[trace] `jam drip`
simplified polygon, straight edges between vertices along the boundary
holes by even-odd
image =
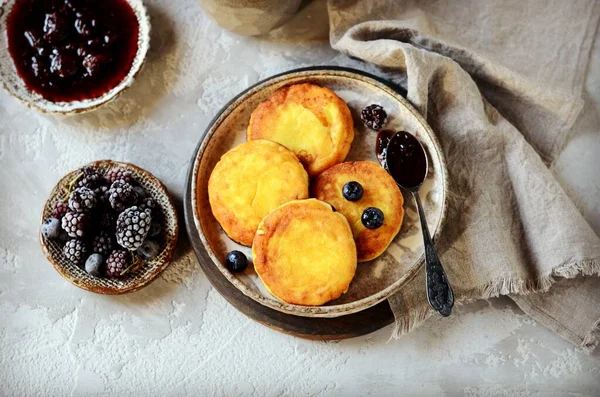
[[[131,68],[136,53],[139,28],[135,13],[125,0],[17,0],[7,20],[8,48],[19,75],[29,89],[52,101],[72,101],[96,98],[118,85],[126,76]]]

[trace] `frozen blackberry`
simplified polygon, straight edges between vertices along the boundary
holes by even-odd
[[[149,197],[142,198],[144,199],[139,200],[138,207],[143,210],[148,210],[152,213],[154,213],[157,208],[157,206],[156,202],[153,198]]]
[[[43,236],[47,239],[54,239],[58,238],[61,232],[61,223],[59,219],[52,217],[44,222],[41,229]]]
[[[80,265],[86,259],[87,255],[87,249],[83,241],[76,239],[68,240],[63,248],[63,252],[66,258],[71,262],[77,265]]]
[[[136,206],[134,206],[127,209],[120,214],[117,220],[116,231],[116,238],[119,245],[129,250],[136,250],[144,241],[150,229],[152,219],[149,210],[145,211]]]
[[[84,236],[89,225],[89,219],[87,213],[73,212],[68,212],[62,219],[62,226],[63,230],[67,232],[69,236],[75,238],[79,238]]]
[[[106,260],[106,276],[116,278],[121,277],[123,272],[128,268],[131,263],[131,255],[128,251],[122,250],[113,250]]]
[[[67,203],[63,201],[59,200],[55,204],[52,210],[52,217],[59,219],[59,220],[63,218],[63,217],[69,210]]]
[[[373,130],[377,131],[381,130],[387,121],[387,114],[381,105],[373,104],[364,108],[361,112],[361,118],[365,126]]]
[[[102,231],[92,239],[92,252],[100,254],[106,257],[109,253],[113,251],[115,247],[114,238],[114,234],[104,231]]]
[[[133,189],[132,185],[128,183],[123,180],[116,180],[111,186],[108,192],[110,205],[115,211],[120,212],[124,210],[128,207],[135,205],[137,203],[138,197],[137,193]]]
[[[106,181],[111,184],[118,180],[122,180],[128,183],[132,183],[132,176],[131,172],[121,167],[114,167],[109,170],[105,176]]]
[[[98,203],[103,205],[107,205],[109,204],[108,195],[109,186],[103,185],[93,190],[96,196],[96,199]]]
[[[83,174],[77,182],[76,185],[78,187],[86,187],[93,190],[99,187],[104,184],[104,179],[102,175],[96,170],[92,167],[87,167],[83,168],[80,172]]]
[[[79,187],[72,192],[68,200],[68,205],[71,210],[77,212],[86,212],[92,210],[96,205],[96,196],[93,190],[86,187]]]

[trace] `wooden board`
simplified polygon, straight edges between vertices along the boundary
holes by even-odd
[[[303,338],[317,340],[337,340],[350,338],[368,334],[392,323],[394,319],[393,314],[387,301],[382,302],[370,308],[354,314],[333,318],[312,318],[289,315],[266,307],[246,296],[224,277],[214,264],[206,252],[201,242],[193,219],[191,197],[191,170],[189,171],[184,198],[184,210],[186,229],[192,246],[202,269],[213,286],[227,301],[244,314],[254,320],[277,331]],[[196,156],[197,148],[192,159]]]

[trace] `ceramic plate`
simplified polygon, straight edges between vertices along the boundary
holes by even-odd
[[[365,128],[360,119],[360,112],[366,106],[373,103],[382,105],[389,115],[385,129],[405,130],[414,134],[426,149],[429,162],[429,171],[420,193],[432,236],[438,236],[445,216],[446,207],[447,173],[442,152],[434,134],[421,115],[390,85],[375,77],[356,70],[342,68],[326,67],[300,69],[281,74],[260,82],[241,93],[225,106],[210,124],[201,140],[197,154],[193,160],[191,205],[193,209],[194,222],[204,249],[215,265],[232,284],[247,296],[268,307],[289,314],[311,317],[335,317],[352,313],[368,308],[382,301],[397,291],[419,271],[423,263],[423,248],[421,232],[414,201],[405,193],[405,214],[401,230],[384,254],[372,261],[359,263],[355,276],[347,293],[323,306],[311,307],[289,304],[279,300],[268,293],[251,265],[242,273],[234,274],[228,271],[224,264],[227,252],[236,249],[242,251],[251,259],[251,248],[239,245],[228,238],[212,215],[208,198],[207,185],[212,170],[223,154],[235,146],[245,141],[245,134],[250,115],[259,103],[265,100],[277,89],[286,85],[309,82],[330,88],[346,101],[354,118],[355,138],[346,161],[367,160],[378,162],[375,154],[376,132]]]

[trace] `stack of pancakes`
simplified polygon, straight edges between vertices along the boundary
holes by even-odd
[[[271,294],[285,302],[302,305],[322,305],[346,292],[355,274],[357,263],[373,259],[382,254],[399,231],[403,216],[403,198],[396,184],[386,171],[376,163],[365,161],[342,163],[349,151],[354,137],[353,119],[347,104],[330,89],[312,84],[297,84],[278,89],[252,112],[247,131],[247,141],[226,153],[216,165],[209,180],[208,189],[210,203],[213,214],[229,237],[242,245],[251,246],[255,270]],[[362,212],[369,207],[379,208],[384,214],[384,225],[374,230],[365,228],[361,221]],[[348,201],[343,197],[342,188],[349,181],[359,182],[365,192],[359,201]],[[309,190],[309,178],[314,178]]]

